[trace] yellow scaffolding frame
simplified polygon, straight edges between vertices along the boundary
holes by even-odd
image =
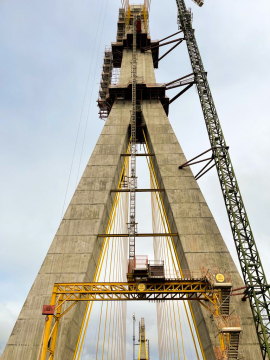
[[[79,302],[84,301],[119,301],[136,300],[147,301],[152,300],[156,301],[175,300],[181,300],[204,301],[212,303],[218,309],[218,299],[221,298],[221,289],[215,288],[206,281],[200,281],[192,279],[188,280],[180,280],[174,281],[148,282],[144,283],[140,282],[126,283],[102,283],[98,282],[90,283],[59,283],[54,284],[50,305],[55,306],[56,315],[47,315],[43,343],[43,348],[41,356],[41,360],[45,360],[49,352],[49,360],[54,358],[56,342],[60,319]],[[61,313],[62,307],[65,302],[72,302],[70,306]],[[52,319],[56,320],[52,327]]]

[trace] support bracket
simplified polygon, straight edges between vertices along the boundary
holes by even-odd
[[[155,65],[160,61],[166,56],[179,45],[183,42],[184,39],[185,41],[185,38],[178,39],[179,41],[171,48],[163,55],[159,58],[158,59],[154,64]]]
[[[143,52],[154,49],[159,48],[163,46],[165,46],[179,41],[183,41],[185,39],[183,38],[179,38],[172,40],[168,42],[166,42],[162,44],[158,43],[160,44],[153,45],[155,44],[149,46],[142,49]]]
[[[166,90],[168,90],[179,87],[186,85],[193,84],[195,83],[194,75],[195,74],[191,73],[175,80],[165,84],[166,88]]]
[[[225,148],[223,149],[227,152],[229,148],[228,146],[215,146],[217,147],[212,147],[209,149],[200,154],[186,162],[179,166],[179,169],[183,169],[185,167],[197,164],[203,162],[208,161],[206,165],[195,175],[195,180],[197,180],[200,178],[211,169],[215,166],[215,163],[209,167],[208,167],[211,163],[211,162],[215,160],[216,155],[215,154],[215,150],[218,148]],[[197,161],[193,162],[195,160],[199,158],[203,155],[209,152],[212,151],[212,153],[211,157]]]
[[[169,42],[161,44],[160,43],[172,37],[181,33],[183,31],[181,30],[177,32],[162,39],[158,41],[158,44],[154,45],[155,44],[148,46],[147,46],[143,48],[142,47],[142,51],[146,51],[151,50],[154,48],[159,48],[157,47],[163,46],[172,42],[176,42],[175,41],[179,40],[179,39],[171,41],[171,42]]]
[[[194,81],[188,84],[190,85],[187,86],[182,90],[175,96],[169,101],[169,105],[173,102],[179,97],[183,94],[189,89],[192,87],[195,82]],[[181,86],[183,85],[178,85]]]

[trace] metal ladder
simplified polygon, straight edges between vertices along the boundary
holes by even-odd
[[[131,129],[131,140],[130,149],[131,157],[130,162],[131,160],[130,180],[129,184],[130,188],[130,208],[129,231],[129,259],[135,261],[135,236],[137,232],[137,226],[135,217],[136,213],[136,198],[135,191],[137,187],[136,168],[136,154],[137,150],[136,137],[136,91],[137,69],[137,37],[136,24],[135,13],[133,19],[133,36],[132,59],[131,67],[132,87],[132,100],[131,123],[130,121]]]
[[[222,289],[221,294],[221,300],[220,313],[223,315],[229,315],[230,313],[230,296],[231,288],[224,288],[226,289]]]
[[[230,339],[228,353],[228,359],[238,359],[239,353],[239,342],[240,332],[233,332],[231,333],[230,334]]]

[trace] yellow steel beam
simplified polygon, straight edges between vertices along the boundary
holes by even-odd
[[[178,233],[138,233],[133,236],[138,237],[169,237],[167,236],[173,237],[177,237],[178,235]],[[101,237],[106,237],[110,238],[115,237],[129,237],[129,234],[127,233],[123,233],[125,234],[99,234],[96,236]]]
[[[219,294],[219,289],[213,289],[208,282],[197,280],[180,280],[176,281],[154,282],[139,283],[135,282],[119,283],[110,282],[100,283],[63,283],[55,284],[54,289],[54,296],[63,296],[63,301],[115,301],[138,300],[188,300],[204,300],[208,301],[213,298],[214,294]]]
[[[49,359],[53,359],[55,350],[56,340],[60,319],[75,305],[80,301],[109,301],[152,300],[156,301],[175,300],[186,300],[216,302],[221,290],[213,287],[208,282],[203,279],[199,280],[189,279],[179,279],[179,280],[148,282],[131,282],[119,283],[113,282],[71,283],[55,283],[53,289],[51,301],[51,305],[56,305],[56,315],[47,315],[42,347],[41,360],[45,360],[49,352]],[[61,313],[62,305],[68,301],[73,303]],[[52,327],[53,318],[55,321]]]

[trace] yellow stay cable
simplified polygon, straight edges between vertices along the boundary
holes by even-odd
[[[119,359],[119,348],[120,330],[120,322],[121,314],[120,303],[121,302],[117,301],[117,324],[116,328],[117,338],[115,349],[115,354],[114,359]],[[117,281],[119,281],[119,268],[118,266],[117,273]],[[117,262],[119,265],[119,251],[117,251]],[[118,245],[118,249],[117,250],[119,249],[119,244],[116,245]],[[118,242],[119,242],[119,237],[118,240],[117,238]]]
[[[196,351],[197,357],[199,360],[199,356],[198,352],[197,347],[193,333],[192,327],[190,322],[189,317],[185,303],[184,304],[184,305],[190,329],[194,345]],[[173,257],[173,255],[171,247],[168,236],[167,238],[167,243],[169,246],[170,251],[173,262],[174,268],[176,273],[176,266]],[[163,217],[162,213],[165,212],[164,205],[163,208],[163,212],[162,211],[159,204],[159,199],[157,198],[157,201],[158,203],[161,216]],[[163,225],[166,232],[166,228],[164,219],[162,219]],[[157,179],[156,180],[156,185],[158,189]],[[181,266],[180,268],[181,273],[182,275]],[[152,172],[154,172],[154,169],[152,169]],[[174,245],[173,241],[171,240],[173,244]],[[168,224],[167,222],[167,226],[169,226]],[[170,232],[170,228],[169,231],[167,232]],[[166,212],[165,215],[166,217]],[[178,256],[177,259],[178,261]],[[157,197],[157,195],[155,196]],[[162,204],[163,205],[163,201]],[[154,174],[155,176],[155,173]]]
[[[119,313],[119,303],[117,300],[116,305],[116,313],[117,313],[116,317],[116,321],[115,336],[116,334],[115,338],[114,351],[114,355],[113,359],[115,360],[116,359],[118,343],[118,325],[119,315],[118,317]]]
[[[175,308],[173,300],[172,303],[173,307],[174,319],[175,328],[176,336],[177,347],[178,355],[178,360],[180,360],[180,354],[179,345],[178,334],[176,321]]]
[[[177,302],[178,313],[179,317],[180,331],[181,333],[182,347],[183,352],[184,360],[186,360],[185,353],[184,341],[183,337],[182,326],[180,314],[179,303]]]
[[[88,302],[83,321],[80,334],[78,339],[77,348],[78,346],[80,342],[80,338],[83,330],[83,336],[80,347],[78,357],[79,360],[81,353],[82,349],[84,340],[90,317],[91,311],[93,306],[93,302]],[[100,265],[99,270],[97,266],[96,272],[99,271],[98,275],[95,275],[94,277],[94,281],[95,281],[97,277],[97,281],[99,281],[99,279],[105,256],[108,245],[108,238],[106,238],[103,243],[103,245],[101,250],[102,260],[101,258],[101,262],[99,258]],[[74,356],[74,359],[76,359],[76,350],[78,349],[76,348]],[[86,316],[87,315],[86,325],[84,327]],[[115,215],[114,213],[113,220]],[[89,310],[89,306],[90,304],[90,308]]]
[[[99,321],[98,336],[96,350],[96,360],[97,360],[98,353],[99,343],[100,334],[101,322],[102,315],[103,305],[104,304],[102,300],[101,305],[100,316]]]
[[[78,348],[80,344],[80,347],[78,357],[79,360],[81,353],[89,320],[93,304],[93,302],[88,302],[87,305],[84,316],[79,336],[78,340],[73,359],[74,360],[76,359]],[[99,258],[98,263],[94,277],[94,282],[99,280],[99,278],[101,271],[104,259],[104,255],[105,255],[108,244],[108,237],[103,242],[102,247]],[[117,193],[114,200],[112,208],[107,227],[106,233],[110,232],[110,229],[114,220],[115,214],[119,199],[119,193]],[[123,179],[129,164],[129,157],[125,157],[117,189],[118,188],[122,188],[123,183],[122,180]],[[130,142],[127,149],[127,155],[129,152]],[[82,331],[84,330],[83,337],[81,341]],[[87,315],[87,320],[86,318]]]
[[[167,312],[167,308],[165,304],[162,304],[161,308],[162,312],[161,314],[162,318],[161,319],[162,323],[166,323],[164,327],[161,327],[162,331],[162,338],[165,343],[165,347],[163,348],[165,352],[164,355],[167,353],[169,354],[169,351],[171,351],[171,338],[169,335],[169,330],[167,330],[171,327],[167,324],[168,318]],[[154,228],[154,232],[158,233],[163,231],[160,231],[161,226],[159,213],[157,207],[156,209],[157,201],[153,201],[153,212],[156,213],[152,215],[153,222]],[[158,245],[159,249],[157,254],[157,258],[160,259],[164,258],[164,255],[161,254],[160,250],[162,251],[161,247],[160,249],[161,244],[165,243],[160,241],[162,240],[159,237],[154,240],[158,241]],[[154,188],[153,180],[154,179],[150,178],[151,182],[151,188]],[[155,219],[159,219],[157,223]],[[163,329],[165,328],[165,334],[163,330]]]
[[[123,258],[121,239],[116,239],[116,240],[112,242],[111,257],[110,263],[109,280],[111,280],[112,268],[112,263],[115,266],[120,263],[121,257]],[[120,231],[122,227],[122,210],[123,212],[122,205],[122,197],[121,195],[120,199],[117,216],[113,226],[114,228],[114,233],[119,233],[119,229]],[[107,305],[104,331],[103,344],[102,359],[104,359],[104,356],[106,337],[107,322],[108,316],[108,303],[107,301]],[[122,325],[121,329],[119,326],[121,336],[123,337],[123,313],[123,309],[120,308],[119,317],[121,317],[122,319]],[[117,281],[121,281],[120,276],[121,267],[118,267],[118,275],[117,277],[116,275]],[[113,254],[115,251],[118,257],[118,261],[117,262],[113,261]],[[120,336],[117,344],[118,352],[120,351],[119,342],[120,340]],[[117,246],[117,250],[113,251]],[[114,244],[116,244],[115,248]],[[120,322],[119,320],[119,324],[120,326]],[[123,344],[123,342],[120,343]],[[122,349],[121,352],[122,354]]]
[[[120,314],[120,305],[118,300],[116,303],[116,320],[115,335],[114,354],[114,360],[117,358],[118,358],[119,346],[119,332]],[[119,280],[119,267],[117,267],[116,272],[116,278],[118,282]],[[115,263],[119,263],[119,251],[117,251],[117,262]]]
[[[103,306],[104,302],[102,302],[101,305],[100,315],[99,322],[98,337],[97,341],[96,354],[96,360],[97,360],[98,356],[99,344],[100,335],[101,323],[103,310]],[[105,268],[104,277],[103,281],[105,282],[106,276],[107,275],[108,261],[110,246],[109,246],[107,251],[106,252],[106,257]],[[112,229],[114,229],[115,225],[113,222]],[[112,248],[112,245],[111,246]]]
[[[161,312],[163,312],[163,308],[161,304],[157,303],[157,316],[158,334],[158,338],[159,354],[161,354],[163,354],[163,349],[165,338],[165,333],[163,336],[163,327],[161,327],[161,320],[162,316]],[[156,203],[154,200],[154,195],[152,191],[151,194],[151,201],[152,207],[151,205],[152,217],[153,229],[154,233],[158,233],[158,229],[157,225],[156,220],[158,217],[156,216],[157,212],[156,207]],[[159,256],[158,249],[158,241],[157,237],[154,237],[153,242],[154,254],[154,258],[157,259],[161,259],[161,256]],[[150,177],[150,186],[152,190],[153,188],[153,183]],[[164,357],[161,355],[161,359]]]
[[[114,335],[113,352],[113,358],[115,359],[118,349],[118,341],[119,333],[118,335],[119,316],[119,303],[117,300],[115,308],[116,323],[116,327],[112,329],[114,329],[115,337]],[[116,253],[117,258],[115,262],[114,263],[115,273],[114,277],[117,282],[119,281],[119,270],[117,266],[115,265],[119,263],[119,240],[118,238],[114,241],[116,241]]]
[[[146,356],[146,360],[148,360],[148,355],[146,343],[147,342],[146,339],[146,333],[145,336],[145,342],[144,340],[145,344],[145,350]]]
[[[175,355],[174,338],[172,328],[172,323],[171,310],[170,301],[166,301],[163,305],[164,311],[163,315],[165,318],[165,324],[167,319],[167,324],[165,327],[166,331],[167,329],[166,335],[167,339],[166,343],[170,344],[170,348],[168,346],[167,351],[167,353],[170,349],[171,356],[172,359],[172,345],[173,347],[173,351],[174,357],[175,359]],[[162,244],[163,246],[160,253],[159,258],[162,259],[166,260],[165,245],[163,240],[162,242],[160,238],[159,239],[160,245]],[[157,232],[162,232],[161,230],[161,226],[160,217],[158,217],[159,220]]]
[[[109,333],[108,337],[107,354],[107,360],[108,360],[109,356],[110,346],[110,342],[111,326],[112,310],[113,304],[115,304],[115,302],[110,302],[110,311],[109,320],[110,318],[109,323]],[[114,280],[116,278],[115,273],[115,269],[116,265],[114,261],[113,271],[112,269],[113,275]],[[122,206],[121,208],[122,202],[122,198],[121,196],[120,205],[120,214],[122,211]],[[114,252],[115,254],[115,251]],[[111,264],[112,266],[112,263]]]
[[[189,304],[190,313],[191,313],[194,325],[199,343],[201,350],[202,355],[204,360],[205,360],[205,357],[203,349],[200,338],[193,311],[190,302],[188,302]],[[163,209],[163,214],[165,215],[167,226],[170,233],[170,228],[168,220],[163,202],[163,200],[160,193],[159,192],[160,201],[162,205]],[[176,252],[175,245],[173,239],[171,239],[172,244],[173,244],[175,256],[177,261],[178,265],[181,275],[182,275],[182,272],[178,257]],[[151,158],[150,156],[150,160],[148,160],[151,164],[152,171],[154,175],[156,184],[158,189],[158,183],[154,169],[153,163]],[[193,333],[191,325],[190,324],[191,332],[192,336],[197,355],[197,356],[199,360],[199,357],[196,344]],[[148,152],[149,154],[149,149],[144,130],[143,131],[143,135],[145,140],[146,146]],[[185,304],[185,302],[184,304],[186,312],[187,314],[187,310]],[[190,323],[189,319],[188,317],[189,325]]]
[[[108,308],[109,303],[107,300],[106,307],[106,315],[104,331],[103,344],[102,356],[102,360],[104,359],[104,352],[106,337],[107,322]],[[110,260],[109,277],[109,283],[111,280],[111,276],[112,260],[114,251],[114,247],[115,243],[113,240],[111,243],[111,256]],[[120,202],[120,207],[121,205],[121,200]]]
[[[115,321],[116,305],[116,301],[113,302],[114,307],[113,318],[113,332],[112,341],[111,356],[111,360],[112,360],[113,353],[112,349],[114,348],[115,342],[115,333],[114,328],[115,330],[114,325]]]
[[[166,317],[170,323],[167,327],[168,327],[170,335],[169,336],[170,342],[170,346],[172,342],[173,348],[174,360],[175,358],[175,345],[173,328],[172,323],[171,303],[170,301],[167,301],[165,302],[166,306],[165,305],[167,315]],[[168,247],[167,249],[167,253],[165,250],[165,246],[166,246],[163,241],[162,243],[164,247],[163,250],[164,251],[163,256],[163,257],[165,261],[167,257],[167,264],[169,264],[169,260]],[[159,229],[158,229],[161,233],[161,224],[159,221]]]
[[[170,350],[171,348],[171,340],[173,344],[173,348],[174,358],[175,360],[175,355],[174,338],[174,334],[172,320],[171,306],[171,301],[167,307],[169,308],[169,312],[166,307],[165,305],[165,313],[166,311],[165,319],[170,319],[171,324],[165,327],[168,328],[171,334],[171,336],[168,335],[170,342]],[[175,323],[175,331],[177,340],[178,357],[180,358],[179,350],[178,337],[177,333],[176,320]],[[158,228],[159,232],[162,232],[161,229],[160,217],[158,217],[159,221]],[[167,262],[169,265],[169,259],[168,250],[168,246],[167,248]],[[150,177],[151,181],[151,186],[153,189],[153,178],[152,176]],[[166,255],[165,247],[164,249],[164,254],[163,258],[164,258],[166,257],[165,253]],[[174,318],[175,320],[175,311],[173,306]],[[159,199],[157,199],[157,200],[158,206],[159,204]],[[165,225],[163,220],[163,226],[165,229]],[[160,213],[161,213],[160,205],[159,207]],[[168,312],[170,313],[170,317],[168,316]],[[161,243],[165,246],[164,242]],[[155,232],[158,232],[158,231],[155,230]],[[158,258],[162,258],[161,256]],[[155,217],[152,218],[155,219]]]
[[[140,360],[141,350],[141,333],[140,335],[140,340],[139,351],[139,355],[138,360]]]
[[[174,321],[175,331],[176,341],[177,345],[178,359],[180,359],[179,343],[178,338],[178,332],[176,322],[175,308],[174,303],[173,301],[170,301],[170,305],[172,302],[173,308]],[[169,265],[169,256],[168,251],[168,247],[167,245],[167,252],[166,250],[167,257],[167,261]],[[162,232],[161,225],[160,221],[159,222],[160,224],[159,231]],[[171,305],[170,307],[170,314],[171,312]],[[164,244],[164,248],[165,246],[164,242],[162,242],[162,243]],[[159,219],[160,220],[160,216]],[[164,250],[165,252],[165,249]]]

